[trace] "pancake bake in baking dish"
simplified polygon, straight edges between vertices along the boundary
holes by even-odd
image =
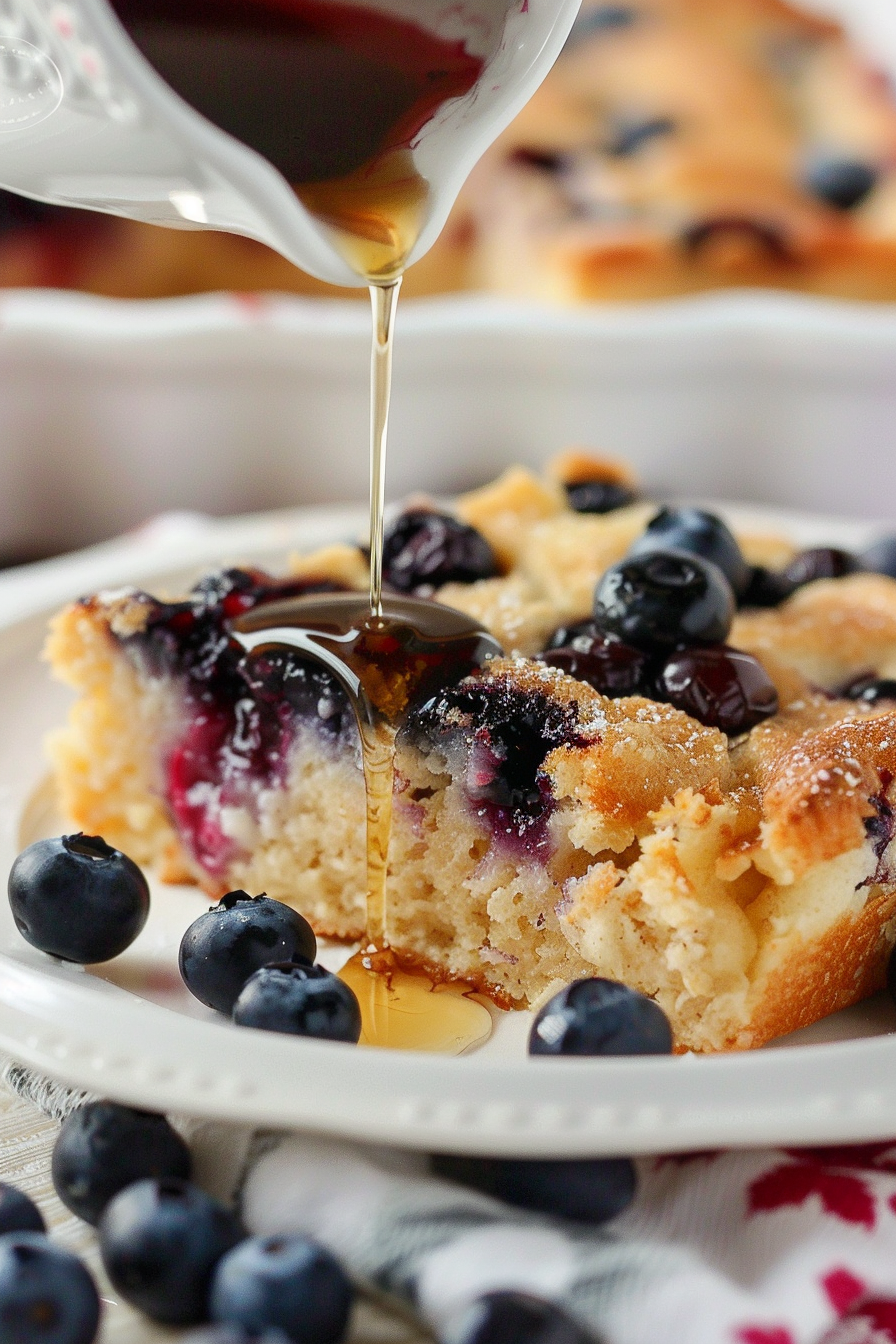
[[[399,730],[388,885],[389,939],[399,958],[478,987],[506,1007],[529,1007],[574,978],[596,974],[625,982],[655,997],[672,1021],[678,1048],[707,1051],[753,1047],[855,1001],[880,986],[896,930],[892,803],[896,751],[896,579],[871,569],[892,567],[893,555],[860,558],[833,549],[797,552],[782,538],[731,534],[721,520],[694,510],[660,510],[640,500],[623,468],[569,453],[540,478],[518,468],[460,500],[452,514],[419,504],[393,519],[385,542],[386,580],[396,591],[429,595],[473,616],[496,636],[505,654],[411,706]],[[54,622],[48,652],[56,673],[79,693],[68,725],[54,734],[52,749],[64,815],[172,879],[198,882],[212,895],[240,886],[295,903],[321,933],[351,941],[364,933],[364,791],[355,723],[343,693],[325,669],[292,651],[251,659],[231,637],[232,620],[268,601],[299,593],[365,588],[368,567],[362,548],[338,544],[299,559],[278,579],[251,567],[209,573],[186,596],[167,600],[132,589],[94,594],[70,606]]]

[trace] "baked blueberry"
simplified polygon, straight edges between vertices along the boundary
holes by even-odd
[[[499,1291],[486,1294],[472,1302],[450,1319],[440,1332],[440,1344],[594,1344],[595,1338],[593,1332],[586,1332],[557,1305],[547,1300],[518,1291]]]
[[[896,701],[896,679],[888,678],[876,678],[869,676],[857,679],[848,685],[843,692],[846,697],[870,705],[875,705],[880,702]]]
[[[263,895],[252,897],[241,889],[226,894],[218,904],[193,922],[184,934],[179,951],[180,972],[187,987],[202,1003],[229,1015],[242,988],[255,971],[270,963],[290,961],[295,957],[312,963],[317,951],[315,934],[303,916],[286,904]]]
[[[628,556],[642,555],[655,551],[676,550],[695,555],[716,565],[724,574],[736,596],[744,594],[751,579],[751,568],[744,559],[737,540],[722,519],[711,513],[695,508],[675,508],[667,507],[660,510],[649,522],[644,532],[629,549]]]
[[[594,602],[594,618],[598,627],[627,643],[650,650],[682,644],[723,643],[730,629],[735,607],[732,589],[721,570],[711,562],[682,551],[653,550],[624,560],[607,570],[597,586]]]
[[[804,181],[807,188],[816,197],[841,210],[850,210],[861,204],[873,190],[878,180],[878,171],[873,165],[847,155],[817,154],[807,163],[804,174]]]
[[[748,653],[720,645],[707,647],[693,647],[675,651],[658,671],[655,684],[657,697],[688,713],[705,725],[732,735],[744,732],[778,711],[779,703],[776,688],[762,664]]]
[[[858,559],[853,554],[839,548],[829,547],[809,548],[797,554],[781,572],[780,577],[783,583],[790,586],[792,591],[810,582],[825,579],[836,579],[859,571],[862,567]]]
[[[487,540],[477,530],[451,515],[427,509],[411,509],[401,514],[386,528],[383,546],[383,579],[393,588],[402,592],[409,592],[423,587],[436,588],[448,582],[470,583],[476,580],[495,576],[499,571],[497,560]]]
[[[875,573],[882,574],[892,578],[896,578],[896,537],[885,537],[880,539],[861,553],[859,559],[862,569]]]
[[[740,595],[739,603],[740,607],[773,608],[778,606],[794,593],[794,585],[785,580],[781,572],[762,566],[752,566],[750,579],[745,591]]]
[[[238,1025],[328,1040],[357,1043],[361,1032],[361,1014],[357,998],[349,986],[323,967],[306,963],[278,963],[265,966],[254,973],[246,983],[234,1005],[233,1020]]]
[[[149,890],[145,877],[134,862],[100,838],[79,834],[37,841],[25,849],[13,863],[8,882],[9,901],[17,928],[27,941],[44,952],[72,962],[90,964],[105,961],[123,952],[142,930],[149,912]]]
[[[345,1336],[354,1296],[348,1277],[331,1253],[312,1239],[297,1234],[247,1239],[221,1259],[214,1276],[210,1298],[210,1310],[213,1320],[239,1324],[252,1331],[280,1330],[296,1344],[336,1344]]]
[[[565,489],[568,506],[577,513],[605,514],[634,503],[637,498],[637,492],[631,487],[618,480],[602,479],[593,479],[566,484]]]
[[[139,1180],[165,1177],[190,1178],[191,1158],[187,1144],[162,1115],[107,1101],[87,1102],[69,1114],[63,1122],[55,1143],[52,1159],[52,1177],[55,1190],[64,1204],[79,1217],[95,1226],[109,1201],[123,1189]]]
[[[43,1233],[46,1229],[44,1220],[38,1208],[26,1194],[11,1184],[0,1182],[0,1235],[16,1232],[28,1232]]]
[[[437,1155],[432,1158],[433,1169],[438,1175],[471,1187],[512,1205],[533,1211],[591,1224],[601,1224],[620,1214],[633,1200],[637,1187],[636,1171],[630,1158],[581,1159],[506,1159]]]
[[[599,630],[594,620],[569,627],[561,627],[551,639],[549,649],[539,656],[545,663],[559,668],[611,698],[650,693],[652,660],[644,650],[625,643],[617,637]]]
[[[656,1001],[623,984],[605,978],[595,977],[574,981],[551,998],[538,1012],[529,1034],[529,1053],[533,1055],[572,1056],[670,1054],[673,1045],[670,1023]]]
[[[92,1277],[78,1258],[51,1243],[44,1235],[34,1232],[18,1232],[0,1236],[0,1339],[6,1344],[92,1344],[97,1334],[100,1316],[100,1300]]]
[[[202,1191],[184,1180],[141,1180],[117,1194],[106,1207],[98,1227],[103,1264],[114,1286],[128,1302],[156,1321],[172,1325],[196,1324],[208,1320],[208,1298],[213,1272],[220,1258],[244,1236],[235,1216]]]

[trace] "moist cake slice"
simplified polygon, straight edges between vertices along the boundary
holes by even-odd
[[[386,573],[396,588],[432,595],[475,616],[494,632],[508,654],[414,707],[399,732],[389,879],[390,943],[401,957],[476,986],[507,1007],[530,1006],[573,978],[596,974],[617,978],[657,998],[673,1024],[678,1048],[705,1051],[752,1047],[860,999],[881,985],[896,930],[893,803],[896,772],[896,704],[881,677],[896,675],[896,579],[864,572],[840,552],[794,553],[780,537],[742,537],[744,596],[727,641],[651,653],[598,630],[591,615],[594,584],[639,541],[653,514],[618,468],[573,453],[541,479],[518,469],[459,501],[455,517],[417,507],[395,521],[387,538]],[[96,594],[68,607],[54,622],[47,651],[56,673],[79,692],[68,725],[50,743],[65,816],[174,880],[196,880],[213,896],[238,886],[292,902],[326,935],[350,941],[364,928],[363,788],[357,732],[344,694],[325,671],[285,650],[246,659],[229,631],[236,616],[282,596],[363,587],[366,564],[358,547],[338,546],[295,561],[285,579],[241,568],[206,576],[185,598],[170,602],[133,590]],[[577,512],[570,504],[606,507],[607,512]]]

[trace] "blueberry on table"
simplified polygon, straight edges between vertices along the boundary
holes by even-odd
[[[180,1179],[141,1180],[121,1191],[107,1205],[99,1225],[100,1250],[109,1279],[127,1301],[154,1320],[169,1325],[197,1324],[208,1320],[208,1299],[213,1272],[218,1262],[244,1235],[236,1217],[194,1185]]]
[[[625,1210],[634,1198],[637,1187],[637,1175],[633,1162],[627,1158],[573,1159],[512,1159],[437,1155],[431,1159],[435,1174],[478,1190],[515,1207],[594,1225],[605,1223]]]
[[[88,1271],[77,1257],[51,1244],[44,1235],[33,1232],[20,1232],[0,1236],[0,1339],[6,1344],[92,1344],[97,1334],[100,1316],[100,1301],[96,1287]]]
[[[684,711],[705,725],[733,735],[747,731],[778,711],[779,701],[776,688],[762,664],[748,653],[720,645],[707,647],[694,647],[673,652],[658,673],[656,679],[656,697]]]
[[[440,1332],[440,1344],[596,1344],[593,1332],[587,1333],[558,1306],[541,1298],[517,1291],[498,1291],[482,1295],[450,1319]]]
[[[167,1177],[187,1179],[191,1172],[191,1159],[188,1147],[164,1116],[107,1101],[85,1103],[69,1114],[63,1122],[55,1144],[52,1159],[52,1176],[55,1189],[62,1202],[79,1217],[95,1226],[109,1201],[122,1190],[138,1180]]]
[[[210,1298],[210,1314],[215,1321],[237,1323],[254,1332],[275,1329],[283,1332],[295,1344],[336,1344],[345,1337],[354,1297],[352,1286],[341,1266],[328,1250],[311,1239],[297,1234],[247,1239],[223,1258],[215,1271]]]
[[[11,1184],[0,1182],[0,1235],[16,1232],[28,1232],[43,1233],[46,1229],[44,1220],[38,1208],[26,1194]]]
[[[609,979],[595,977],[575,981],[556,994],[538,1012],[529,1035],[529,1053],[533,1055],[579,1056],[670,1054],[673,1044],[671,1027],[663,1011],[655,1001],[623,984]]]
[[[450,582],[468,583],[497,575],[500,570],[494,552],[485,537],[475,529],[451,515],[425,509],[410,509],[398,516],[386,529],[383,544],[383,579],[393,588],[403,593],[422,587],[436,588]]]
[[[237,1025],[334,1041],[357,1043],[361,1032],[361,1013],[357,998],[349,986],[321,966],[301,963],[280,963],[263,967],[248,979],[234,1006],[233,1019]]]
[[[846,155],[818,154],[809,161],[804,171],[804,183],[808,191],[823,201],[841,210],[850,210],[861,204],[876,186],[879,175],[877,169],[867,162]]]
[[[40,950],[65,960],[89,965],[108,960],[123,952],[142,930],[149,912],[149,890],[145,877],[133,861],[100,838],[79,834],[37,841],[25,849],[14,862],[9,876],[8,895],[16,926],[25,939]]]
[[[539,656],[541,661],[558,668],[587,683],[602,694],[612,698],[651,693],[651,659],[643,650],[625,643],[616,636],[600,630],[592,620],[556,630],[547,650]]]
[[[284,903],[263,895],[252,897],[238,889],[225,895],[219,903],[192,923],[184,935],[180,946],[179,963],[182,977],[191,994],[210,1007],[230,1015],[243,986],[255,971],[270,963],[289,961],[296,957],[313,963],[317,949],[314,931],[302,915]]]
[[[594,603],[594,619],[600,629],[616,636],[626,643],[650,650],[680,645],[723,643],[729,632],[734,613],[734,596],[730,585],[717,565],[686,552],[658,550],[626,559],[606,571],[596,588]]]
[[[667,507],[662,509],[650,520],[644,532],[629,549],[628,556],[638,556],[657,551],[675,550],[695,555],[716,565],[724,574],[736,596],[740,596],[746,589],[750,581],[751,571],[732,532],[720,517],[698,508],[677,508]]]
[[[880,539],[863,551],[859,557],[859,562],[863,570],[884,575],[896,579],[896,537],[886,537]]]
[[[861,570],[862,565],[856,556],[840,548],[828,547],[820,547],[804,550],[796,555],[780,573],[781,581],[793,591],[802,586],[811,582],[823,579],[837,579]]]

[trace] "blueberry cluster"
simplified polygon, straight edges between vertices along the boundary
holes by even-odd
[[[640,694],[675,705],[707,725],[733,735],[742,733],[778,710],[775,687],[757,659],[726,644],[738,599],[748,592],[753,575],[733,535],[721,519],[697,509],[660,510],[623,560],[606,572],[596,588],[592,619],[557,630],[541,658],[612,697]]]

